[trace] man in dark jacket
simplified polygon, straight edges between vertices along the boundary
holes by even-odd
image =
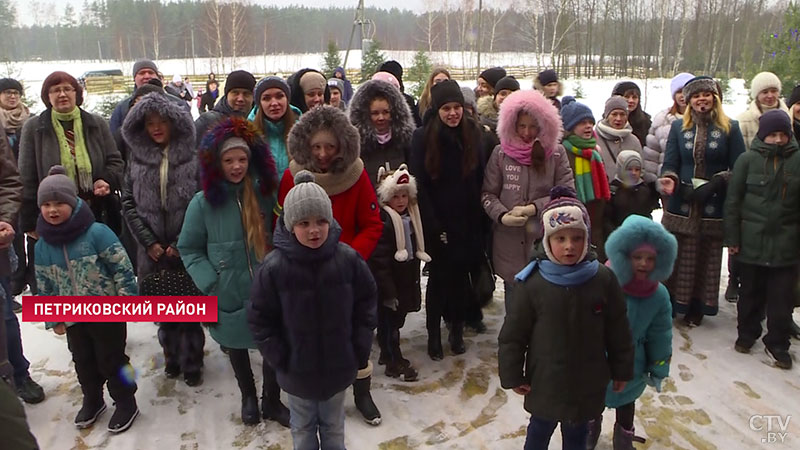
[[[196,136],[196,144],[199,146],[205,133],[215,124],[224,118],[233,115],[246,117],[253,107],[254,91],[256,81],[253,75],[249,72],[242,70],[238,70],[230,73],[225,80],[224,95],[217,103],[212,110],[202,114],[195,122]]]
[[[209,79],[206,83],[206,91],[202,94],[201,99],[199,110],[201,114],[212,110],[217,100],[219,94],[217,81],[213,79]]]
[[[403,76],[403,67],[396,61],[390,60],[383,63],[378,70],[388,72],[396,77],[400,84],[400,89],[412,113],[413,118],[417,127],[422,126],[422,121],[419,113],[419,109],[415,99],[404,91]]]

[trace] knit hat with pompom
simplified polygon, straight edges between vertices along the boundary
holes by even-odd
[[[315,183],[315,179],[314,174],[306,170],[301,170],[294,177],[294,186],[288,193],[285,198],[283,208],[283,218],[286,228],[291,231],[295,224],[303,220],[315,217],[320,217],[326,220],[330,223],[333,223],[333,218],[331,201],[324,189],[319,185]]]

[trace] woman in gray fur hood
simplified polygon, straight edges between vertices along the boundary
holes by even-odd
[[[416,127],[407,103],[402,94],[397,88],[386,82],[378,80],[370,80],[360,86],[351,100],[348,113],[351,122],[359,132],[361,143],[361,157],[370,180],[375,188],[378,184],[377,177],[379,168],[384,167],[388,170],[394,170],[407,161],[410,148],[411,137]]]
[[[198,167],[195,145],[195,127],[191,115],[178,104],[172,101],[162,92],[147,94],[130,111],[123,122],[122,133],[131,150],[129,162],[122,193],[123,215],[138,245],[138,277],[141,283],[151,274],[161,269],[185,271],[177,250],[177,242],[183,223],[185,212],[198,187],[197,180]],[[165,374],[172,379],[183,372],[186,383],[193,386],[201,383],[201,371],[203,355],[204,333],[199,323],[162,323],[159,327],[159,340],[164,350],[166,363]]]

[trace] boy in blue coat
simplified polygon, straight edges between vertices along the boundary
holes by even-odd
[[[607,389],[606,406],[616,409],[616,420],[613,437],[613,449],[618,450],[633,450],[632,442],[644,442],[644,439],[634,436],[633,422],[636,399],[641,395],[648,384],[660,392],[662,380],[668,376],[672,351],[672,310],[669,293],[662,282],[671,275],[677,254],[677,239],[660,224],[640,215],[631,215],[608,238],[605,246],[610,266],[621,285],[627,302],[627,314],[635,347],[634,354],[634,377],[621,392],[614,392],[610,384]],[[590,448],[594,448],[599,437],[602,415],[590,422],[589,435]]]
[[[66,175],[63,166],[53,166],[38,188],[37,199],[40,210],[36,230],[40,237],[36,244],[35,270],[40,296],[136,296],[138,292],[132,265],[124,248],[115,234],[106,225],[95,222],[95,217],[88,205],[77,197],[76,183]],[[66,335],[83,395],[83,403],[75,419],[75,425],[80,429],[91,427],[106,408],[102,389],[105,383],[116,405],[116,409],[108,424],[108,431],[115,433],[126,431],[132,424],[139,412],[134,396],[137,388],[125,349],[126,343],[126,323],[98,322],[94,323],[49,323],[45,325],[59,335]]]
[[[308,171],[300,171],[295,177],[294,186],[286,196],[282,215],[276,223],[274,238],[274,249],[267,257],[254,278],[248,312],[249,325],[255,340],[265,360],[275,369],[279,385],[288,394],[291,430],[295,449],[344,449],[344,391],[353,383],[360,368],[372,369],[369,360],[374,330],[377,322],[377,288],[367,265],[354,249],[338,241],[342,230],[334,219],[329,197]]]

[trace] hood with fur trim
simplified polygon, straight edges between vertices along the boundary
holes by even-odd
[[[334,173],[342,172],[352,165],[360,156],[360,139],[358,130],[351,124],[346,114],[342,111],[329,105],[323,105],[303,114],[291,129],[288,139],[288,149],[290,157],[299,165],[312,172],[320,172],[312,155],[310,142],[313,136],[317,131],[324,129],[330,130],[339,140],[339,154],[330,167],[329,172]]]
[[[267,144],[252,123],[241,117],[232,116],[219,121],[203,138],[199,147],[199,159],[200,163],[202,187],[206,200],[214,207],[220,206],[226,202],[228,193],[220,161],[220,149],[225,140],[231,137],[243,138],[250,148],[250,156],[248,168],[248,174],[255,178],[253,182],[258,184],[261,194],[265,196],[271,195],[278,183],[278,176],[274,159]]]
[[[351,122],[357,129],[360,135],[362,149],[366,149],[369,144],[377,141],[375,130],[370,117],[370,104],[375,97],[383,97],[388,101],[392,117],[391,127],[392,135],[392,140],[402,147],[410,143],[411,138],[416,126],[407,102],[399,90],[387,83],[377,80],[371,80],[361,84],[350,102],[348,113]]]
[[[494,97],[488,95],[478,99],[477,104],[477,111],[478,115],[482,118],[486,118],[496,120],[499,113],[494,101]]]
[[[383,167],[379,168],[377,179],[378,184],[377,193],[379,202],[382,206],[388,204],[392,197],[401,189],[406,189],[409,197],[409,203],[416,203],[417,193],[417,186],[415,177],[411,175],[406,164],[401,164],[399,168],[395,170],[387,172]]]
[[[186,157],[195,157],[193,148],[194,142],[195,126],[192,116],[179,104],[169,99],[165,93],[156,92],[148,94],[141,98],[135,106],[129,110],[122,127],[122,133],[125,140],[137,153],[153,149],[157,150],[157,159],[161,159],[161,150],[152,140],[147,132],[145,124],[147,114],[153,112],[157,113],[170,122],[170,149],[175,148],[174,142],[188,142],[187,147],[191,150],[191,154]]]
[[[677,240],[671,233],[666,230],[662,224],[642,216],[632,215],[624,220],[622,225],[609,235],[605,245],[606,253],[612,269],[622,286],[633,280],[634,276],[630,255],[634,250],[643,244],[648,244],[654,247],[656,251],[656,259],[655,268],[648,278],[653,281],[663,281],[669,278],[673,270],[674,263],[677,256]]]
[[[555,106],[538,91],[528,90],[521,90],[512,93],[503,101],[498,120],[497,133],[501,143],[508,142],[520,147],[525,145],[516,133],[516,122],[519,113],[523,111],[534,117],[537,122],[539,131],[538,138],[545,150],[552,151],[559,144],[562,135],[561,118]]]
[[[322,73],[314,69],[306,68],[298,71],[291,75],[287,81],[290,87],[291,96],[290,100],[290,104],[300,109],[304,113],[308,112],[308,107],[306,105],[304,93],[300,85],[300,80],[304,74],[311,71],[320,73],[326,80],[327,78]],[[324,104],[330,104],[330,89],[327,84],[325,84],[324,91]]]

